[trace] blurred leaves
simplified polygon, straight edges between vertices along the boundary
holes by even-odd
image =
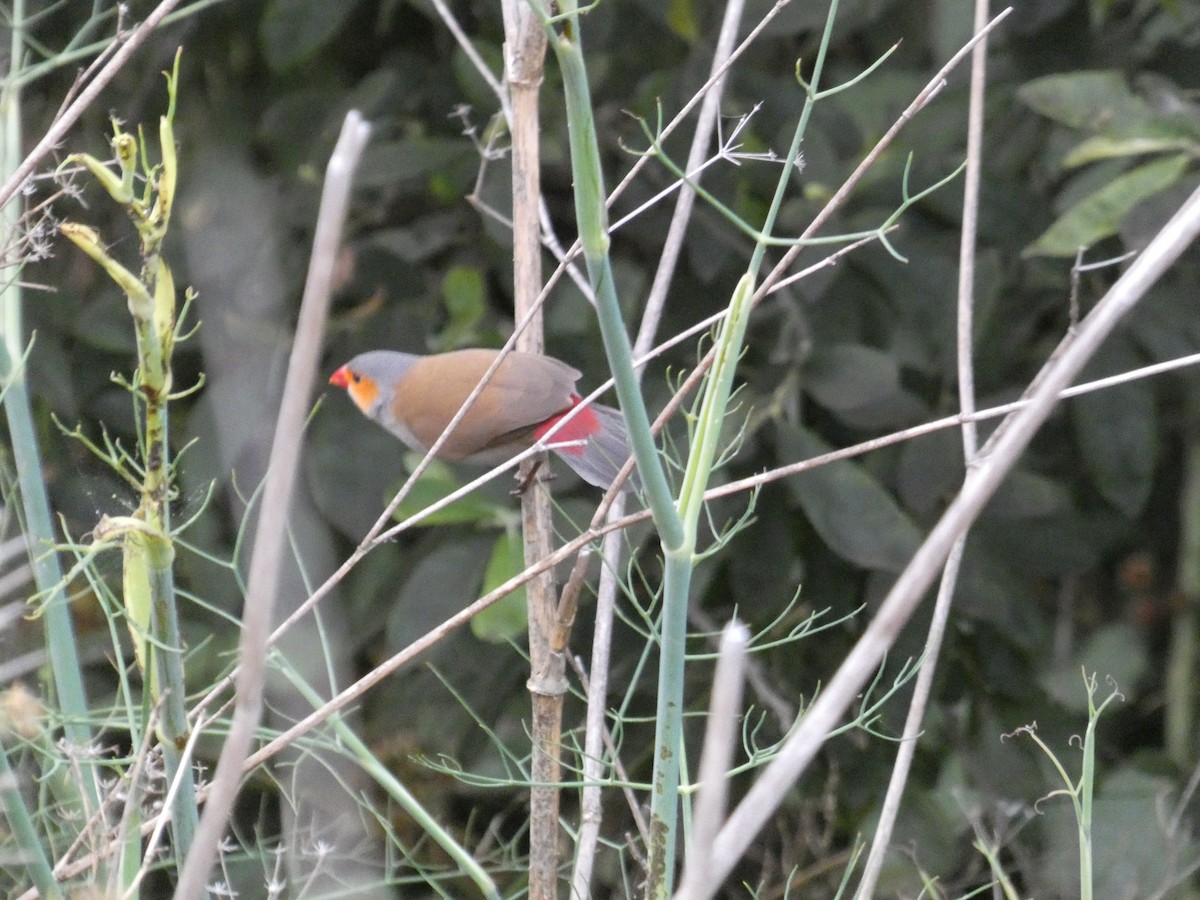
[[[1188,156],[1180,154],[1146,163],[1110,180],[1102,187],[1073,205],[1027,249],[1026,254],[1032,256],[1074,257],[1078,252],[1117,232],[1124,219],[1137,204],[1171,186],[1182,176],[1190,161]]]
[[[471,627],[474,634],[483,640],[498,643],[514,640],[524,633],[528,625],[526,591],[523,585],[472,618]],[[482,594],[488,593],[525,570],[524,547],[520,531],[516,528],[508,528],[497,537],[484,574]]]
[[[1160,426],[1154,389],[1149,381],[1137,381],[1085,395],[1071,401],[1070,410],[1083,461],[1089,476],[1102,497],[1127,516],[1135,517],[1141,513],[1152,489],[1158,456],[1158,438]],[[1080,380],[1089,380],[1135,368],[1145,363],[1121,333],[1117,334],[1106,343],[1083,371]]]
[[[260,33],[263,53],[269,65],[278,71],[293,67],[309,59],[336,37],[345,20],[357,5],[356,0],[268,0],[260,25]]]
[[[489,536],[468,534],[456,540],[432,541],[425,545],[423,553],[414,557],[406,567],[407,577],[386,611],[385,653],[391,655],[401,650],[436,627],[478,596],[486,563],[491,553],[493,541]],[[450,651],[445,644],[438,644],[429,656],[435,659]]]
[[[1045,671],[1041,680],[1044,688],[1064,709],[1078,715],[1087,715],[1089,698],[1080,690],[1078,676],[1079,671],[1097,672],[1117,686],[1136,686],[1146,674],[1151,663],[1149,648],[1143,635],[1130,623],[1120,622],[1105,627],[1088,637],[1061,667]]]
[[[1158,119],[1153,109],[1143,100],[1128,89],[1125,75],[1119,71],[1072,72],[1047,76],[1025,83],[1018,91],[1018,97],[1038,113],[1072,129],[1084,129],[1112,135],[1143,133],[1148,125]]]
[[[367,147],[355,179],[359,188],[377,188],[401,186],[410,189],[428,188],[432,179],[452,176],[459,185],[459,189],[453,200],[458,201],[470,187],[471,165],[474,161],[474,152],[471,144],[464,139],[414,136],[399,140],[374,142]]]
[[[437,350],[445,351],[478,344],[477,327],[486,315],[486,304],[483,274],[478,268],[465,266],[454,266],[444,276],[442,282],[442,295],[449,318],[438,339]]]
[[[427,516],[417,523],[420,528],[454,524],[473,524],[483,526],[511,524],[514,514],[512,508],[496,505],[484,492],[476,491],[458,499],[439,510]],[[397,508],[395,515],[396,521],[404,521],[440,501],[462,487],[464,482],[456,476],[454,468],[440,461],[433,460]],[[405,453],[404,458],[409,470],[413,471],[422,459],[422,454]]]
[[[870,347],[847,344],[836,344],[831,346],[816,348],[805,366],[805,388],[818,402],[834,411],[844,411],[870,404],[893,394],[899,388],[899,367],[892,356]]]
[[[1076,199],[1051,227],[1028,248],[1027,254],[1068,257],[1116,233],[1124,219],[1136,205],[1178,181],[1200,148],[1200,112],[1180,95],[1170,102],[1160,95],[1154,103],[1130,90],[1124,73],[1113,71],[1083,71],[1046,76],[1024,84],[1017,95],[1036,112],[1066,127],[1077,142],[1056,163],[1064,170],[1107,159],[1126,159],[1172,151],[1171,155],[1136,166],[1106,181],[1086,196]]]
[[[836,554],[862,568],[897,573],[903,569],[920,543],[921,533],[912,520],[896,503],[892,496],[858,462],[836,461],[788,478],[786,484],[815,530]],[[790,461],[809,459],[828,452],[831,448],[808,430],[780,424],[777,438],[781,457]]]
[[[700,36],[700,27],[694,0],[669,0],[667,14],[667,21],[672,30],[682,38],[690,42],[696,41]]]

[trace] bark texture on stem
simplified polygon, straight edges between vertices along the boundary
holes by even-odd
[[[533,747],[531,760],[529,894],[531,900],[552,900],[557,897],[560,757],[563,695],[566,689],[563,654],[552,646],[556,602],[553,570],[547,570],[526,584],[528,610]],[[540,179],[538,102],[544,67],[546,34],[526,2],[504,2],[506,74],[511,98],[513,228],[514,246],[514,302],[516,319],[523,320],[537,302],[541,290]],[[525,565],[532,566],[553,552],[549,493],[535,470],[545,459],[535,459],[523,464],[522,475],[535,478],[521,499]],[[541,311],[534,312],[515,344],[520,351],[542,352],[544,344]]]

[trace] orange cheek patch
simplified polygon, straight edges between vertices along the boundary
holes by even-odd
[[[349,395],[362,412],[367,413],[375,402],[379,394],[378,385],[370,379],[364,377],[356,383],[352,382],[347,387]]]

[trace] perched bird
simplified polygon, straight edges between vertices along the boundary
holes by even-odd
[[[434,444],[500,353],[482,348],[425,356],[385,350],[369,351],[355,357],[332,373],[330,384],[345,389],[358,408],[415,451],[425,452]],[[553,357],[513,351],[507,354],[457,426],[439,449],[437,458],[493,466],[505,461],[533,445],[582,400],[574,390],[581,373]],[[624,418],[618,410],[592,402],[577,413],[548,440],[549,445],[579,476],[592,485],[607,489],[631,454]],[[556,448],[552,445],[575,441],[581,443]]]

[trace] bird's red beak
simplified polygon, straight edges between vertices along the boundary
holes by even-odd
[[[350,383],[349,372],[346,366],[342,366],[335,371],[329,378],[329,384],[343,389],[347,389]]]

